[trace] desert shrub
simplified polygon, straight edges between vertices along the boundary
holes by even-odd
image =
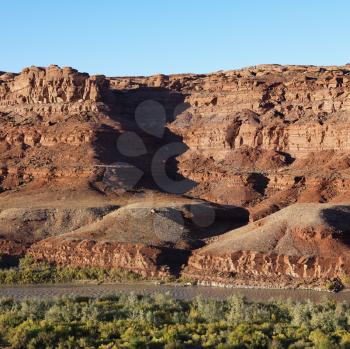
[[[225,312],[224,306],[224,302],[213,300],[206,300],[200,297],[197,297],[192,303],[192,309],[193,313],[197,314],[196,319],[201,321],[210,322],[214,322],[218,321],[222,319],[222,316]]]
[[[341,280],[340,278],[332,278],[334,279],[326,280],[324,285],[325,289],[331,292],[337,292],[341,291],[344,287],[344,285]]]
[[[350,275],[349,275],[345,273],[341,273],[341,276],[340,274],[339,278],[341,282],[345,287],[349,287],[350,285]]]
[[[98,282],[115,282],[129,280],[138,280],[142,278],[131,271],[118,269],[88,268],[80,268],[76,267],[51,265],[45,262],[35,261],[31,256],[26,256],[20,259],[18,267],[14,267],[5,269],[0,269],[0,284],[31,284],[54,283],[66,283],[74,281],[94,280]]]
[[[328,349],[339,348],[339,347],[335,342],[331,335],[328,335],[321,330],[320,329],[316,329],[310,333],[309,339],[310,339],[316,348],[323,349]]]
[[[140,296],[133,294],[125,294],[119,296],[113,295],[95,299],[84,297],[18,301],[10,299],[0,300],[0,345],[4,347],[19,348],[102,348],[106,349],[121,348],[272,348],[349,348],[350,338],[348,319],[350,315],[350,305],[326,301],[321,303],[303,302],[269,302],[265,303],[249,302],[241,297],[233,297],[225,301],[206,300],[202,298],[186,301],[175,300],[168,295]]]

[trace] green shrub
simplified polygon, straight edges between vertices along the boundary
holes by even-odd
[[[85,297],[19,301],[8,299],[0,300],[0,346],[15,348],[96,348],[104,349],[123,348],[270,348],[278,349],[285,348],[349,348],[350,340],[350,326],[347,320],[350,316],[350,304],[339,304],[329,301],[319,303],[305,302],[269,302],[265,303],[249,302],[241,297],[233,297],[224,301],[206,300],[202,298],[186,301],[176,300],[166,294],[147,296],[138,296],[134,294],[123,294],[93,299]],[[89,275],[96,275],[94,269]],[[238,310],[240,314],[233,315]]]
[[[0,269],[0,284],[30,284],[53,283],[66,283],[76,281],[93,280],[99,282],[115,282],[129,280],[138,280],[142,278],[140,276],[130,271],[117,269],[89,268],[81,268],[66,266],[58,266],[47,264],[49,263],[35,261],[32,257],[26,256],[21,259],[20,258],[18,267],[5,269]]]
[[[341,291],[344,287],[344,286],[340,278],[332,278],[334,279],[327,280],[324,285],[326,289],[327,290],[331,292],[337,292]]]

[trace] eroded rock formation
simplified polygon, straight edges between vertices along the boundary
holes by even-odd
[[[68,241],[64,239],[54,238],[34,245],[28,251],[29,255],[38,260],[42,260],[61,265],[69,265],[77,267],[123,268],[140,274],[144,276],[155,277],[153,276],[162,277],[170,276],[169,265],[170,263],[167,257],[166,250],[152,246],[146,246],[143,244],[96,242],[92,240],[73,241]],[[167,252],[173,254],[179,258],[180,253],[175,249]]]
[[[221,235],[216,241],[201,249],[195,251],[190,258],[185,273],[203,281],[215,281],[225,283],[234,282],[235,277],[246,279],[252,278],[265,282],[280,284],[284,282],[296,283],[300,281],[314,283],[350,274],[350,257],[349,242],[350,226],[349,222],[350,212],[350,206],[306,204],[295,204],[258,221],[251,223],[246,226]]]

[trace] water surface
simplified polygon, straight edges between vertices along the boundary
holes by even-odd
[[[309,299],[316,302],[326,299],[333,299],[337,301],[341,301],[350,302],[350,290],[345,290],[336,294],[311,290],[273,289],[232,288],[226,288],[203,286],[160,285],[156,285],[152,283],[118,283],[116,284],[105,284],[101,285],[89,284],[29,285],[0,286],[0,297],[11,297],[16,299],[33,298],[70,297],[82,296],[93,297],[99,297],[113,294],[132,293],[143,295],[145,294],[168,293],[177,299],[186,300],[190,300],[198,296],[202,296],[203,298],[224,300],[232,295],[241,295],[252,301],[267,301],[271,299],[280,299],[285,300],[289,299],[301,301]]]

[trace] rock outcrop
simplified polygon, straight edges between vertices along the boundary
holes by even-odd
[[[236,224],[244,224],[248,219],[246,211],[238,208],[222,208],[209,205],[205,202],[185,200],[179,203],[173,202],[171,207],[165,207],[164,203],[145,200],[137,203],[126,205],[121,208],[113,210],[94,222],[83,226],[70,232],[47,238],[35,243],[30,248],[28,253],[36,259],[77,266],[112,267],[125,268],[147,276],[166,275],[167,270],[177,274],[180,268],[187,260],[190,250],[203,246],[208,239]],[[205,228],[195,224],[211,211],[216,219]]]
[[[146,277],[166,277],[171,275],[169,268],[171,261],[169,254],[174,258],[179,258],[184,259],[184,253],[175,249],[170,251],[152,246],[145,246],[145,244],[98,242],[92,240],[72,241],[56,238],[51,239],[34,245],[29,249],[28,254],[37,260],[42,260],[61,265],[68,265],[78,267],[120,268],[132,271]]]
[[[0,76],[0,106],[3,112],[17,113],[34,112],[40,114],[60,113],[65,112],[73,113],[98,110],[98,102],[102,101],[108,88],[108,80],[103,76],[90,76],[86,73],[80,73],[76,70],[69,67],[61,68],[55,65],[52,65],[46,68],[34,67],[26,68],[19,74],[6,73]]]
[[[134,100],[145,98],[152,98],[171,108],[168,113],[168,127],[175,135],[180,136],[189,149],[177,158],[179,171],[184,177],[192,179],[196,184],[192,191],[192,195],[222,204],[241,205],[249,208],[253,221],[295,202],[345,202],[349,194],[349,139],[350,83],[350,66],[335,67],[262,65],[234,71],[219,72],[207,75],[196,75],[192,74],[148,77],[110,78],[110,84],[113,89],[131,92]],[[163,95],[165,91],[175,92],[183,98],[169,98]],[[129,105],[128,98],[120,101],[121,106]],[[179,104],[174,107],[174,100]]]
[[[297,283],[301,281],[310,283],[320,282],[345,275],[350,275],[350,251],[349,246],[350,222],[350,206],[343,206],[324,204],[295,204],[267,217],[220,236],[216,241],[201,249],[195,251],[189,260],[185,274],[204,281],[229,282],[234,283],[236,278],[275,282],[277,285],[287,281]]]

